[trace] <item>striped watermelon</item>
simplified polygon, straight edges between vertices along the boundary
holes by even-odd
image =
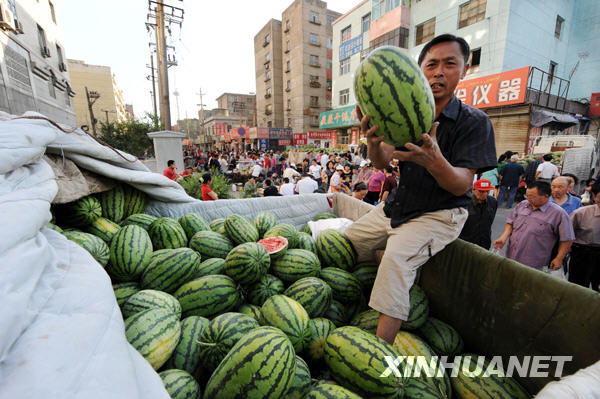
[[[341,385],[367,398],[402,398],[404,378],[398,378],[393,375],[386,377],[380,375],[389,367],[384,358],[389,355],[394,359],[398,356],[393,347],[383,340],[356,327],[350,326],[335,329],[327,338],[324,349],[324,358],[328,368],[332,373],[336,381]]]
[[[266,249],[270,256],[272,260],[276,259],[284,255],[287,250],[288,246],[288,240],[284,237],[278,236],[276,237],[264,238],[256,242],[261,245]]]
[[[365,296],[361,292],[361,294],[358,300],[346,304],[346,309],[345,311],[346,319],[348,322],[361,313],[365,311],[370,309],[368,305],[368,302]]]
[[[421,287],[415,284],[410,290],[410,309],[408,319],[402,323],[402,329],[409,330],[415,330],[421,327],[427,319],[429,315],[429,304],[427,296]]]
[[[164,217],[162,217],[153,222],[149,227],[148,232],[152,240],[152,243],[155,250],[164,249],[173,249],[187,246],[188,240],[185,231],[175,219]]]
[[[65,222],[65,224],[72,226],[86,226],[102,215],[102,208],[100,202],[94,196],[87,196],[65,206],[60,208],[60,212],[58,214],[60,220]]]
[[[140,291],[140,288],[137,282],[127,282],[123,283],[118,283],[112,285],[114,293],[118,304],[121,308],[127,300],[136,293]]]
[[[308,223],[305,223],[300,230],[300,232],[303,232],[312,236],[312,231]]]
[[[205,388],[204,399],[281,399],[290,388],[295,374],[296,364],[296,357],[292,346],[288,338],[279,329],[272,327],[260,327],[253,330],[240,339],[231,350],[213,373]]]
[[[327,283],[320,279],[315,277],[306,277],[308,278],[303,278],[290,285],[283,294],[293,299],[302,305],[308,313],[311,318],[316,317],[321,317],[330,307],[332,299],[332,290]]]
[[[298,242],[298,230],[292,225],[288,223],[280,223],[269,229],[263,236],[265,238],[281,236],[286,238],[288,241],[288,249],[292,249],[297,248]]]
[[[240,313],[229,312],[220,315],[214,318],[202,332],[200,340],[200,355],[202,366],[209,371],[212,372],[219,364],[236,343],[245,335],[254,329],[259,327],[258,322],[251,317]]]
[[[108,244],[114,235],[121,227],[120,225],[110,220],[103,217],[98,218],[86,227],[87,232],[96,236],[100,238]]]
[[[195,213],[190,213],[181,217],[178,221],[182,227],[186,234],[188,241],[192,238],[193,235],[199,231],[210,231],[210,228],[208,224],[199,214]]]
[[[296,366],[294,378],[291,386],[287,393],[284,397],[286,399],[300,399],[304,398],[306,393],[310,390],[311,384],[311,374],[308,366],[304,360],[298,356],[296,356]]]
[[[132,281],[137,279],[141,274],[146,265],[150,262],[153,251],[152,243],[148,234],[143,228],[133,225],[128,225],[118,230],[110,241],[110,262],[107,269],[112,276],[121,281]]]
[[[283,256],[275,260],[271,265],[270,272],[285,282],[292,283],[304,277],[317,277],[321,271],[318,257],[312,252],[300,249],[289,249]]]
[[[128,217],[132,215],[137,214],[143,213],[146,207],[147,201],[147,195],[143,192],[129,185],[123,185],[124,193],[124,200],[125,204],[124,211],[124,217]]]
[[[333,229],[326,229],[319,234],[316,241],[317,252],[323,266],[336,267],[346,271],[352,270],[356,262],[357,255],[351,242],[343,233]]]
[[[440,320],[431,317],[430,316],[419,329],[419,333],[440,356],[452,356],[460,354],[463,350],[464,344],[462,338],[454,328]]]
[[[244,243],[251,242],[253,243],[259,240],[259,234],[257,230],[251,222],[243,216],[237,214],[233,214],[228,216],[225,220],[224,226],[227,237],[235,244],[239,245]]]
[[[362,397],[347,389],[341,386],[337,385],[333,383],[325,382],[320,382],[312,387],[307,393],[304,399],[363,399]]]
[[[316,254],[317,253],[316,244],[315,240],[312,237],[312,235],[303,232],[299,232],[298,235],[298,243],[297,247],[300,249],[304,249],[312,252]]]
[[[362,61],[355,73],[354,87],[357,101],[363,114],[371,117],[370,126],[379,125],[376,135],[383,135],[385,143],[398,147],[403,146],[409,142],[416,143],[420,140],[423,133],[428,133],[432,126],[435,114],[435,101],[429,84],[419,66],[411,56],[404,50],[394,46],[381,46],[369,54],[367,58]]]
[[[358,314],[351,320],[350,325],[357,327],[363,330],[372,334],[376,334],[380,313],[375,310],[371,309]]]
[[[120,223],[121,226],[132,225],[136,225],[143,228],[143,229],[148,230],[150,226],[158,217],[146,214],[138,213],[129,216]]]
[[[277,218],[273,213],[269,212],[263,212],[254,217],[253,223],[259,234],[259,237],[263,237],[266,232],[277,224]]]
[[[404,389],[404,399],[449,399],[445,392],[440,391],[437,385],[433,382],[431,378],[420,378],[410,377],[407,382]]]
[[[99,195],[99,198],[102,209],[102,216],[118,224],[124,217],[125,203],[124,190],[121,185],[117,185],[117,186],[110,190],[103,192]]]
[[[201,334],[209,323],[209,320],[200,316],[191,316],[181,320],[181,329],[180,340],[166,364],[166,368],[174,368],[186,371],[191,374],[195,374],[198,370],[201,364],[200,351],[201,347],[200,340]]]
[[[297,353],[300,353],[310,340],[310,331],[308,327],[309,320],[309,316],[305,309],[296,301],[284,295],[274,295],[266,300],[262,306],[261,311],[264,323],[281,329],[289,338]]]
[[[237,312],[247,315],[251,317],[261,324],[262,317],[261,310],[260,306],[258,306],[250,304],[244,304],[238,308]]]
[[[323,280],[333,289],[333,298],[341,302],[345,303],[357,301],[360,299],[362,292],[361,286],[359,280],[350,273],[339,268],[333,267],[327,267],[321,270],[320,277]]]
[[[197,268],[195,273],[193,277],[195,279],[209,275],[224,274],[224,268],[225,260],[222,258],[211,258],[202,262]]]
[[[241,305],[242,299],[236,284],[230,277],[222,275],[210,275],[196,279],[184,284],[172,295],[180,301],[184,317],[193,315],[211,318],[225,312],[232,311]]]
[[[201,387],[192,375],[186,371],[175,369],[169,369],[159,373],[159,375],[162,380],[166,390],[172,399],[194,399],[201,398]]]
[[[194,277],[201,262],[201,259],[198,253],[189,248],[179,248],[175,249],[165,249],[154,251],[151,260],[144,270],[141,276],[141,287],[145,289],[153,289],[163,291],[168,293],[172,293],[181,285]]]
[[[285,288],[283,282],[276,277],[270,274],[265,274],[260,280],[249,287],[247,293],[247,299],[252,305],[262,306],[266,299],[274,295],[283,294]]]
[[[225,259],[224,269],[225,273],[232,278],[238,283],[244,285],[252,284],[258,281],[266,274],[270,264],[270,256],[264,246],[254,242],[247,242],[237,246],[231,250]]]
[[[171,295],[162,291],[152,290],[141,290],[130,297],[124,304],[122,308],[122,312],[125,319],[139,312],[154,308],[161,308],[169,310],[172,313],[178,316],[178,320],[181,317],[182,309],[178,301]]]
[[[233,245],[229,239],[223,235],[212,231],[200,231],[191,238],[189,243],[189,247],[200,253],[203,258],[226,258],[228,253],[233,249]]]
[[[331,212],[327,211],[317,214],[316,217],[315,216],[314,221],[316,221],[324,219],[334,219],[338,217],[338,216]]]
[[[159,369],[170,357],[178,343],[180,338],[181,328],[181,324],[177,315],[166,309],[162,308],[152,308],[135,314],[125,320],[125,334],[128,341],[150,364],[155,370]]]
[[[329,308],[323,316],[328,319],[334,323],[336,327],[340,327],[346,325],[348,320],[348,316],[346,315],[345,306],[341,303],[334,299],[332,300]]]
[[[63,229],[53,223],[49,222],[50,223],[47,223],[46,227],[60,233],[63,233]]]
[[[377,264],[365,263],[360,264],[356,266],[358,267],[351,273],[359,280],[364,294],[369,298],[377,274],[378,268]]]
[[[325,342],[329,334],[337,328],[334,323],[328,319],[324,318],[313,318],[309,322],[310,339],[305,349],[304,353],[307,358],[315,362],[318,362],[322,360],[324,355],[324,348]]]
[[[225,218],[218,218],[209,222],[209,226],[212,231],[224,235],[226,234],[225,228],[224,226],[225,222]]]
[[[109,248],[103,240],[94,235],[74,230],[69,230],[62,233],[70,240],[74,242],[84,249],[89,252],[92,257],[105,268],[110,258]]]

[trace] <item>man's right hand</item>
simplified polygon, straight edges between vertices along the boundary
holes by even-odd
[[[494,241],[494,248],[498,250],[502,249],[504,246],[506,242],[506,238],[500,237]]]
[[[380,126],[376,125],[369,128],[370,115],[365,115],[363,116],[359,106],[357,104],[356,109],[357,118],[360,120],[360,125],[362,134],[367,138],[367,144],[370,146],[376,146],[384,140],[384,136],[376,136],[375,134]]]

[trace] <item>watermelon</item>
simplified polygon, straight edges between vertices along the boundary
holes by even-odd
[[[103,217],[99,217],[88,225],[86,228],[87,232],[96,236],[100,238],[105,242],[109,243],[114,234],[122,227],[114,222],[110,220]]]
[[[240,313],[229,312],[220,315],[211,320],[202,333],[200,339],[200,359],[204,368],[212,372],[220,363],[235,344],[246,334],[259,326],[258,322],[251,317]]]
[[[198,231],[190,240],[189,247],[200,253],[203,258],[221,258],[225,259],[230,251],[233,249],[233,245],[229,239],[223,235],[212,231]]]
[[[268,253],[264,246],[254,242],[247,242],[237,246],[231,250],[225,259],[224,270],[225,274],[231,277],[238,283],[244,285],[252,284],[258,281],[266,274],[270,264],[270,258]]]
[[[261,311],[264,323],[281,329],[289,338],[297,353],[300,353],[310,340],[310,331],[308,327],[309,316],[305,309],[296,301],[284,295],[274,295],[267,299],[261,307]]]
[[[441,391],[431,378],[420,378],[412,377],[407,379],[407,383],[404,388],[404,399],[448,399],[449,397],[445,392]]]
[[[340,327],[345,325],[348,320],[346,313],[345,308],[343,304],[334,299],[332,300],[329,308],[323,316],[328,319],[334,323],[336,327]]]
[[[137,214],[141,214],[145,210],[147,201],[147,196],[144,192],[140,191],[129,185],[123,185],[125,206],[124,207],[124,217],[126,218],[132,215]]]
[[[312,237],[312,235],[303,232],[299,232],[298,235],[298,243],[297,248],[302,249],[310,251],[316,254],[317,253],[316,244],[315,240]]]
[[[362,289],[360,283],[357,278],[347,271],[333,267],[328,267],[321,270],[320,277],[323,280],[333,289],[333,298],[343,303],[352,302],[359,300],[362,293]]]
[[[211,318],[225,312],[232,311],[241,305],[242,299],[241,295],[235,283],[230,277],[222,275],[210,275],[190,281],[184,284],[172,294],[180,301],[184,317],[193,315]]]
[[[363,114],[370,116],[370,127],[378,124],[379,128],[375,134],[384,137],[384,142],[395,147],[400,147],[409,142],[418,143],[422,135],[430,131],[435,115],[435,101],[429,84],[419,66],[408,52],[396,46],[381,46],[370,53],[361,63],[355,73],[354,90],[358,104]]]
[[[262,318],[261,309],[259,306],[248,304],[244,304],[238,308],[237,312],[247,315],[251,317],[261,324]]]
[[[141,276],[141,287],[145,289],[153,289],[163,291],[168,293],[172,293],[181,285],[191,279],[196,275],[201,259],[198,253],[189,248],[178,248],[176,249],[165,249],[154,251],[152,255],[151,260],[144,270]]]
[[[224,268],[225,260],[221,258],[211,258],[202,262],[197,268],[195,273],[193,277],[194,279],[202,277],[209,275],[224,274]]]
[[[99,198],[102,209],[102,216],[118,224],[124,217],[125,203],[124,191],[122,185],[118,185],[110,190],[103,192],[99,194]]]
[[[200,316],[190,316],[181,320],[181,330],[180,339],[166,365],[169,368],[174,368],[186,371],[191,374],[195,374],[198,370],[201,364],[200,351],[201,348],[200,339],[202,333],[209,323],[209,320]]]
[[[235,244],[239,245],[244,243],[251,242],[253,243],[259,240],[259,234],[257,230],[251,222],[243,216],[237,214],[233,214],[228,216],[225,220],[224,226],[227,237]]]
[[[46,227],[60,233],[63,233],[63,229],[51,222],[50,222],[48,223],[47,223]]]
[[[209,222],[209,226],[212,231],[224,235],[226,234],[224,225],[225,223],[225,219],[223,218],[218,218]]]
[[[357,254],[350,240],[342,233],[333,229],[326,229],[319,234],[316,241],[317,252],[323,266],[328,267],[336,267],[346,271],[352,270],[356,262]]]
[[[343,387],[333,383],[327,382],[320,382],[313,386],[307,393],[304,399],[363,399],[362,397],[347,389]]]
[[[182,227],[186,234],[188,241],[192,238],[193,235],[199,231],[209,231],[210,229],[208,224],[199,214],[195,213],[190,213],[181,217],[178,221]]]
[[[410,297],[410,309],[408,319],[402,323],[402,329],[409,330],[415,330],[421,327],[427,319],[429,314],[429,304],[427,296],[421,287],[415,284],[411,288],[409,293]]]
[[[294,378],[296,367],[296,357],[292,346],[288,338],[279,329],[271,327],[260,327],[253,330],[240,339],[229,352],[213,373],[205,388],[204,399],[211,399],[215,398],[224,399],[281,399],[291,387]]]
[[[310,338],[304,352],[307,358],[315,362],[322,361],[324,354],[324,348],[325,342],[329,334],[337,328],[334,323],[328,319],[324,318],[314,318],[309,321]]]
[[[285,282],[292,283],[304,277],[317,277],[320,272],[320,263],[318,257],[313,253],[309,251],[300,249],[289,249],[283,256],[275,260],[271,265],[270,272]]]
[[[287,288],[283,294],[295,300],[303,306],[311,318],[316,317],[321,317],[330,307],[332,299],[332,290],[327,283],[320,279],[315,277],[308,277],[298,280]]]
[[[319,213],[315,216],[314,221],[316,221],[324,219],[334,219],[338,217],[338,216],[331,212],[327,211]]]
[[[463,350],[464,344],[462,338],[454,328],[440,320],[431,317],[430,316],[418,330],[419,334],[424,338],[437,354],[441,356],[452,356],[460,354]]]
[[[148,234],[143,228],[133,225],[128,225],[118,230],[110,241],[110,263],[107,267],[107,271],[115,278],[122,281],[135,281],[142,273],[144,268],[150,261],[152,257],[153,249],[151,240]]]
[[[365,311],[370,309],[367,300],[365,296],[361,292],[361,294],[358,300],[346,304],[346,309],[345,311],[346,319],[348,322],[361,313]]]
[[[274,295],[283,294],[285,288],[283,282],[276,277],[270,274],[265,274],[260,280],[249,287],[247,293],[247,299],[252,305],[262,306],[266,299]]]
[[[352,273],[359,281],[364,294],[369,298],[373,287],[377,273],[379,267],[375,264],[367,263],[361,263],[363,264],[358,264],[356,269]]]
[[[253,223],[259,234],[259,237],[263,237],[266,232],[277,224],[277,218],[273,213],[269,212],[263,212],[254,217]]]
[[[92,257],[105,268],[110,258],[109,248],[105,242],[98,237],[91,234],[73,230],[65,231],[62,233],[70,240],[74,242],[84,249],[89,252]]]
[[[375,310],[371,309],[358,314],[351,320],[350,325],[357,327],[363,330],[372,334],[376,334],[380,313]]]
[[[308,366],[304,360],[298,356],[296,356],[296,368],[294,378],[291,386],[284,398],[287,399],[300,399],[304,398],[306,393],[310,390],[311,384],[311,376],[310,371]]]
[[[162,291],[152,290],[141,290],[133,295],[123,304],[122,311],[124,318],[127,318],[137,313],[148,309],[157,308],[164,308],[175,314],[180,318],[181,317],[182,309],[178,301],[171,295]]]
[[[297,248],[298,240],[298,232],[296,228],[292,225],[288,223],[282,223],[276,225],[268,230],[263,236],[265,238],[275,237],[280,236],[285,237],[288,241],[288,248],[290,249]]]
[[[346,326],[335,329],[327,338],[324,349],[324,359],[335,380],[343,386],[367,398],[401,398],[403,393],[404,378],[399,378],[393,375],[386,377],[380,376],[389,368],[384,357],[389,356],[394,359],[398,356],[393,347],[379,337],[352,326]]]
[[[266,249],[270,256],[272,260],[276,259],[284,255],[288,247],[288,240],[284,237],[278,236],[276,237],[264,238],[256,242],[261,245]]]
[[[192,375],[186,371],[174,369],[169,369],[158,373],[163,383],[168,394],[170,395],[171,399],[192,399],[201,398],[201,387]]]
[[[150,226],[158,217],[146,214],[138,213],[137,214],[133,214],[128,217],[122,221],[121,220],[120,226],[132,225],[136,225],[143,228],[143,229],[148,230]]]
[[[167,309],[161,308],[152,308],[137,313],[125,320],[125,334],[128,341],[150,364],[155,370],[159,369],[170,357],[178,343],[180,338],[181,328],[181,324],[177,315]]]
[[[93,222],[97,218],[102,216],[102,208],[100,202],[94,196],[87,196],[61,207],[59,212],[60,220],[65,222],[65,224],[72,226],[86,226]]]
[[[163,217],[154,221],[149,227],[148,232],[152,240],[152,243],[155,250],[164,249],[173,249],[187,246],[188,240],[183,227],[174,219]]]
[[[112,285],[114,293],[118,304],[121,308],[127,300],[136,293],[140,291],[140,288],[137,282],[127,282],[123,283],[118,283]]]
[[[312,236],[312,231],[308,223],[305,223],[302,227],[300,231],[301,232],[305,233]]]

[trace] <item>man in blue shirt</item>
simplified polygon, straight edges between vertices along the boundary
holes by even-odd
[[[519,156],[515,154],[510,157],[510,162],[506,164],[500,172],[501,181],[500,182],[500,189],[498,197],[498,207],[501,207],[506,193],[508,193],[507,208],[512,208],[521,176],[525,174],[524,168],[516,162]]]
[[[568,192],[570,183],[570,179],[564,176],[560,176],[555,178],[552,182],[551,186],[552,192],[552,196],[550,197],[550,201],[555,203],[563,208],[569,215],[575,210],[582,206],[582,201],[577,197],[572,195]]]

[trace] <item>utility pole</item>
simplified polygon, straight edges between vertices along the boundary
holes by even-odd
[[[151,75],[150,75],[152,83],[153,108],[154,114],[155,119],[158,119],[157,101],[156,94],[156,86],[155,75],[154,58],[152,50],[151,49],[150,59],[150,63]]]
[[[87,101],[92,126],[92,130],[95,137],[96,135],[96,127],[97,119],[94,117],[93,108],[94,103],[100,98],[100,94],[98,92],[94,91],[89,91],[87,87],[87,85],[85,88]]]
[[[180,118],[179,100],[179,96],[180,94],[176,88],[175,90],[173,93],[173,94],[176,98],[177,116],[177,122],[179,122]]]
[[[117,111],[114,111],[102,109],[101,112],[104,112],[106,116],[106,123],[108,126],[109,122],[109,118],[108,114],[110,113],[114,113]]]

